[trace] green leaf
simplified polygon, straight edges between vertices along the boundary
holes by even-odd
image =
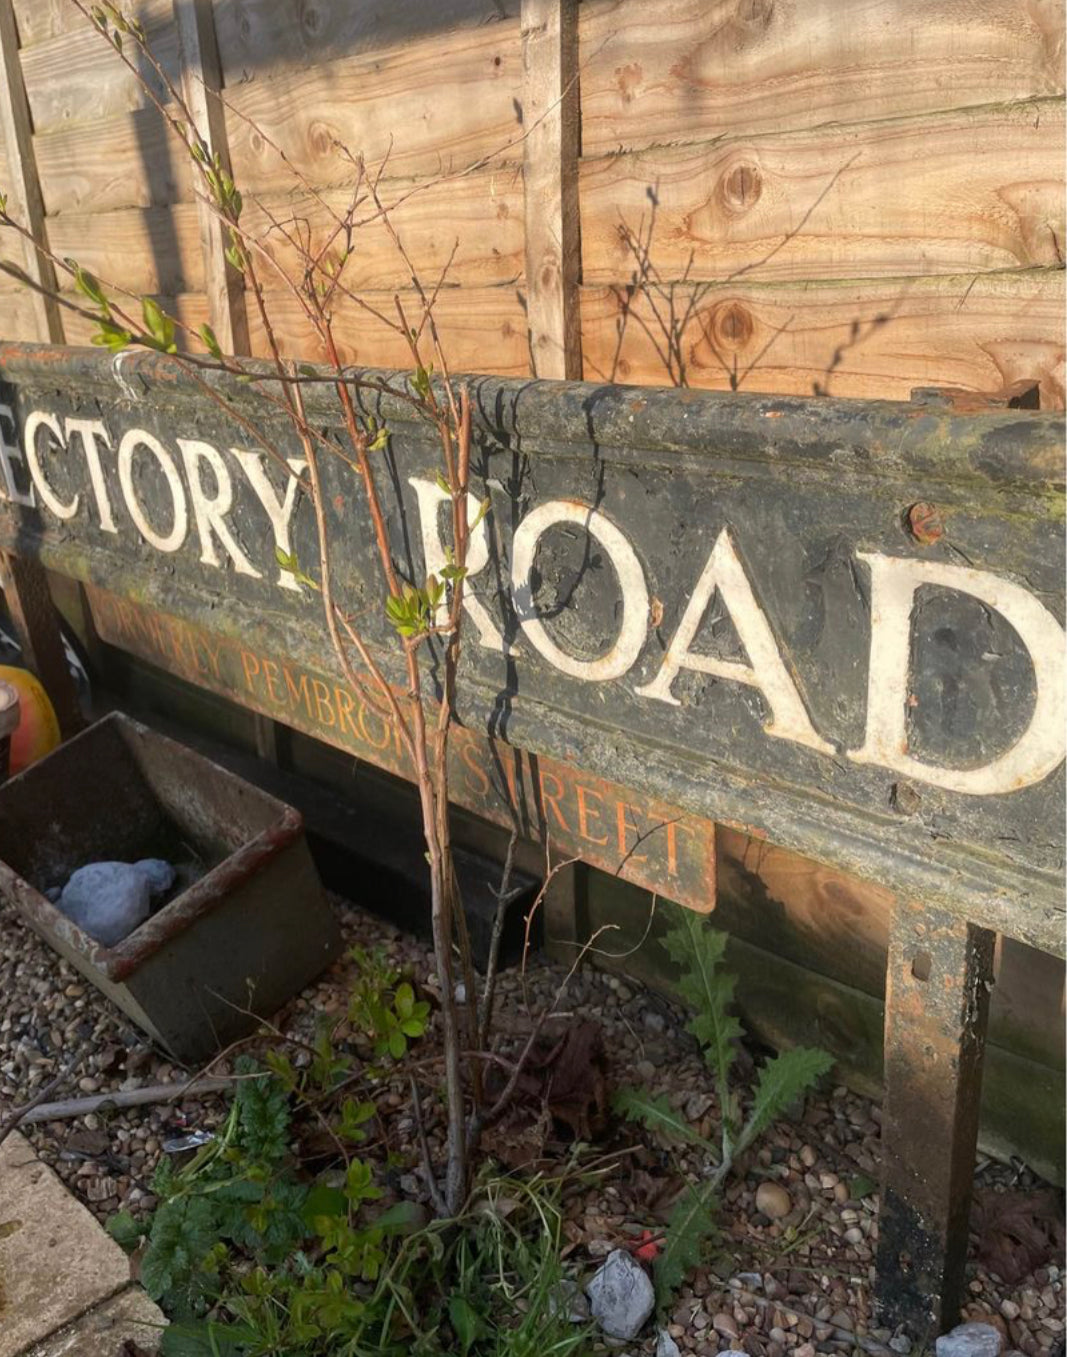
[[[84,296],[107,313],[109,306],[108,301],[99,283],[93,275],[79,265],[74,263],[76,289]]]
[[[754,1102],[742,1134],[738,1142],[738,1152],[748,1145],[782,1115],[799,1096],[814,1085],[834,1065],[833,1057],[826,1051],[816,1048],[796,1047],[773,1058],[760,1069]]]
[[[490,509],[491,505],[490,497],[486,496],[481,502],[477,513],[474,519],[469,525],[469,531],[474,531],[481,523]]]
[[[681,908],[678,923],[664,936],[664,945],[669,955],[682,969],[678,987],[683,998],[696,1011],[686,1026],[704,1048],[706,1059],[714,1071],[722,1113],[728,1124],[732,1121],[733,1102],[729,1090],[729,1076],[735,1057],[734,1043],[742,1034],[741,1022],[727,1010],[734,996],[735,977],[721,970],[727,939],[727,933],[709,928],[700,914]]]
[[[145,1234],[145,1227],[141,1224],[127,1211],[121,1211],[107,1219],[106,1226],[108,1234],[128,1253],[133,1251]]]
[[[706,1183],[700,1186],[689,1185],[686,1196],[675,1206],[669,1219],[664,1247],[654,1264],[654,1280],[657,1303],[662,1306],[669,1303],[689,1272],[700,1260],[704,1245],[714,1235],[716,1228],[714,1212],[716,1193],[711,1184]]]
[[[451,486],[441,471],[438,469],[435,477],[437,488],[445,495],[451,497],[452,493]]]
[[[403,1018],[410,1017],[414,1008],[415,1002],[414,990],[409,983],[403,982],[397,987],[394,998],[394,1006],[398,1014]]]
[[[103,319],[98,322],[98,328],[91,338],[91,343],[96,346],[105,347],[116,353],[130,345],[133,341],[132,333],[109,320]]]
[[[629,1120],[639,1122],[655,1133],[666,1137],[668,1141],[677,1140],[701,1147],[717,1156],[715,1149],[705,1138],[698,1134],[679,1112],[671,1108],[666,1095],[653,1095],[648,1089],[623,1086],[617,1089],[612,1100],[614,1110]]]
[[[209,324],[205,323],[201,325],[199,332],[204,344],[211,356],[217,359],[222,359],[223,356],[221,347],[213,330]]]
[[[405,1053],[407,1048],[406,1038],[401,1031],[398,1029],[389,1035],[388,1044],[388,1050],[394,1059],[401,1059]]]
[[[861,1200],[870,1195],[878,1189],[878,1182],[869,1176],[860,1174],[850,1179],[847,1184],[850,1200]]]
[[[367,447],[368,452],[376,452],[384,450],[387,447],[390,435],[388,429],[384,426],[378,430],[374,437]]]
[[[165,314],[153,298],[147,296],[142,299],[142,312],[145,326],[154,342],[150,345],[166,353],[176,352],[174,321]]]
[[[482,1331],[483,1323],[477,1312],[465,1298],[459,1295],[453,1295],[448,1302],[449,1318],[456,1336],[461,1346],[464,1357],[468,1354]]]

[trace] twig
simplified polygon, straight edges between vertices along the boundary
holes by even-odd
[[[513,829],[510,836],[499,888],[496,892],[497,905],[490,942],[483,992],[482,1008],[479,1032],[479,1046],[487,1046],[491,1026],[500,949],[508,907],[516,894],[510,885],[518,839],[518,831]]]
[[[421,1100],[416,1079],[411,1075],[410,1084],[412,1099],[412,1110],[428,1188],[434,1208],[439,1216],[447,1216],[448,1212],[447,1205],[439,1187],[433,1168],[422,1112]]]
[[[269,1072],[265,1071],[245,1076],[210,1076],[189,1081],[151,1085],[137,1089],[121,1090],[51,1103],[42,1102],[27,1109],[20,1118],[25,1124],[70,1119],[109,1108],[125,1108],[148,1104],[173,1101],[191,1092],[199,1094],[225,1091],[231,1088],[243,1078],[264,1078]]]
[[[21,1107],[13,1109],[0,1124],[0,1146],[20,1124],[38,1120],[33,1115],[51,1094],[55,1092],[70,1075],[80,1062],[83,1055],[79,1052],[71,1056],[55,1077],[41,1088],[33,1098]]]

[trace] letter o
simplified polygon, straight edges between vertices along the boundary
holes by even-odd
[[[649,611],[649,597],[643,569],[631,543],[618,527],[600,512],[580,502],[557,500],[540,505],[524,519],[515,533],[512,551],[512,579],[513,601],[526,637],[540,654],[564,673],[587,682],[607,681],[621,677],[634,665],[646,640]],[[571,523],[584,528],[596,538],[608,553],[619,582],[623,598],[623,617],[617,641],[610,650],[595,660],[584,661],[567,654],[554,643],[540,619],[534,614],[530,578],[538,542],[549,528],[560,523]]]
[[[184,487],[174,462],[158,440],[144,429],[130,429],[122,438],[117,452],[119,478],[127,508],[134,523],[145,540],[159,551],[169,554],[177,551],[185,541],[188,530],[188,513]],[[170,532],[162,537],[150,523],[136,496],[132,476],[133,454],[141,445],[151,452],[162,470],[172,497],[173,523]]]

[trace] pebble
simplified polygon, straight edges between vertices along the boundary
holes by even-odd
[[[681,1357],[680,1349],[674,1337],[665,1329],[661,1329],[658,1334],[655,1351],[655,1357]]]
[[[960,1324],[946,1334],[935,1339],[936,1357],[999,1357],[1004,1343],[1003,1336],[999,1329],[990,1324],[978,1322]]]
[[[593,1317],[607,1336],[628,1341],[638,1334],[653,1311],[655,1304],[655,1296],[651,1281],[640,1265],[626,1249],[614,1249],[592,1278],[586,1289]]]
[[[714,1315],[711,1321],[712,1327],[719,1333],[731,1338],[739,1338],[739,1331],[737,1323],[733,1316],[725,1312],[719,1312]]]
[[[755,1198],[756,1209],[770,1220],[780,1220],[789,1214],[793,1208],[792,1199],[788,1191],[778,1183],[770,1180],[764,1180],[758,1187]]]

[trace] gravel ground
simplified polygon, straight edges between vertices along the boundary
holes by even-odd
[[[698,1269],[678,1298],[669,1327],[682,1352],[743,1351],[757,1357],[857,1351],[907,1353],[907,1339],[874,1326],[872,1315],[873,1256],[876,1244],[879,1107],[837,1086],[808,1099],[800,1115],[777,1124],[728,1183],[714,1265]],[[179,1080],[187,1073],[151,1047],[112,1005],[7,910],[0,907],[0,992],[4,997],[0,1034],[0,1107],[25,1101],[56,1072],[75,1043],[91,1053],[58,1098]],[[222,1097],[203,1094],[158,1106],[100,1113],[24,1128],[39,1154],[102,1221],[124,1207],[139,1216],[154,1207],[150,1179],[168,1138],[217,1126],[225,1111]],[[707,1068],[670,1003],[618,978],[588,969],[570,979],[557,1019],[594,1017],[603,1027],[610,1080],[643,1082],[667,1096],[704,1135],[718,1120]],[[612,1130],[604,1148],[621,1149],[618,1169],[569,1202],[566,1229],[569,1262],[582,1274],[613,1249],[663,1226],[681,1181],[679,1167],[696,1174],[702,1166],[686,1152],[668,1152],[626,1127]],[[1035,1357],[1062,1352],[1064,1309],[1062,1259],[1039,1269],[1012,1287],[991,1276],[972,1259],[964,1317],[999,1326],[1009,1347]],[[427,946],[357,909],[335,900],[348,944],[383,945],[431,993],[436,984]],[[533,1013],[553,1003],[563,971],[538,962],[523,979],[516,971],[502,974],[497,1008],[504,1046],[521,1038],[527,1001]],[[404,1076],[381,1091],[382,1125],[389,1148],[408,1158],[402,1186],[417,1196],[421,1183]],[[317,1013],[343,1011],[348,961],[342,961],[289,1005],[277,1021],[286,1031],[307,1036]],[[982,1161],[977,1181],[988,1190],[1040,1188],[1028,1171]],[[427,1102],[427,1128],[432,1152],[444,1130]],[[225,1060],[211,1072],[227,1073]]]

